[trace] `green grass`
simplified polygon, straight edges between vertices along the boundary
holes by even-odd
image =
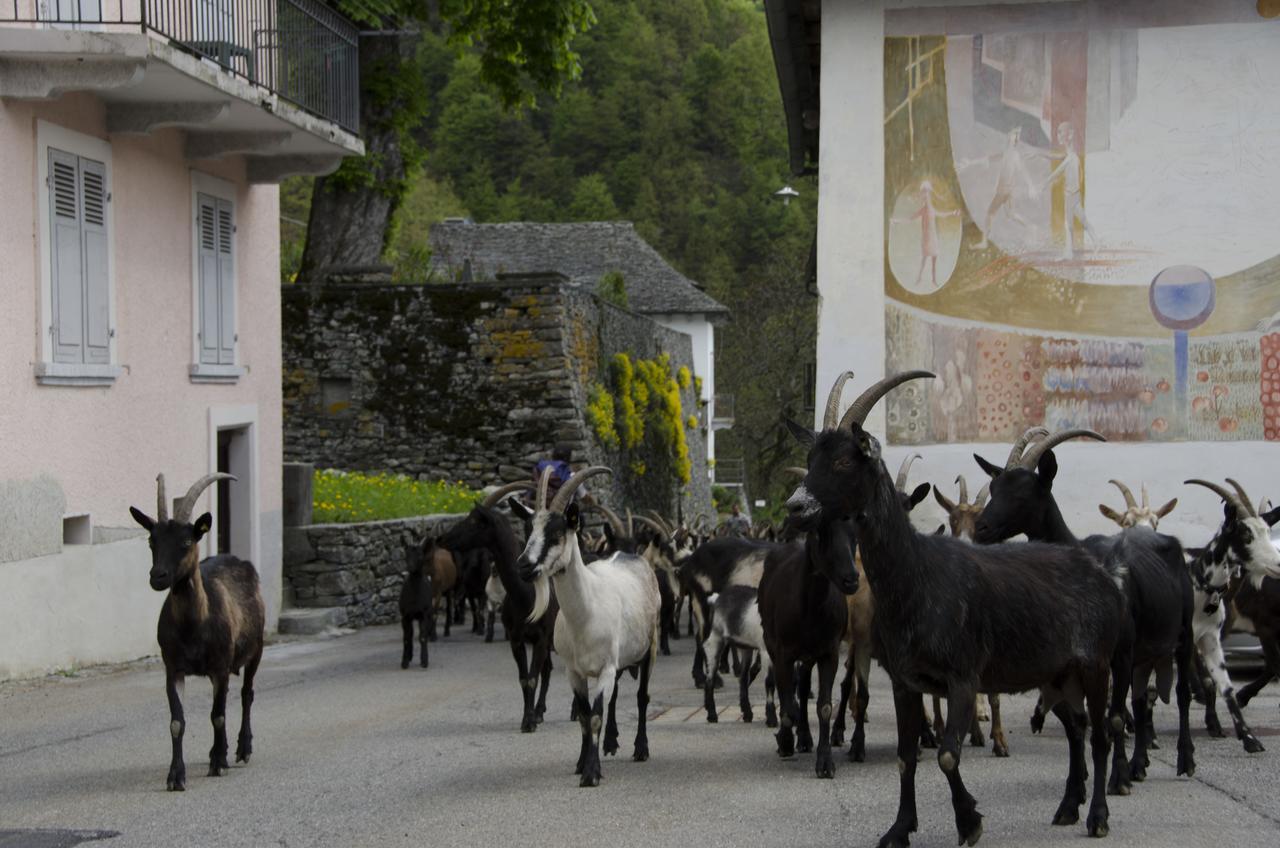
[[[480,493],[470,489],[459,482],[439,481],[420,481],[406,476],[382,473],[373,475],[332,470],[316,470],[313,480],[313,520],[317,523],[349,523],[400,518],[430,514],[467,512],[480,497]]]

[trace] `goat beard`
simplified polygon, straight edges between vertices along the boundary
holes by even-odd
[[[549,606],[551,594],[550,577],[540,573],[533,581],[535,596],[533,607],[527,619],[527,623],[534,623],[541,619],[546,612]]]

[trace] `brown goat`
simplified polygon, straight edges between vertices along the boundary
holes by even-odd
[[[254,565],[226,554],[199,560],[199,540],[211,529],[212,515],[205,513],[191,523],[190,514],[201,493],[217,479],[236,480],[230,474],[211,474],[199,479],[175,505],[173,520],[169,519],[163,474],[158,476],[158,512],[154,521],[135,507],[129,507],[133,518],[148,531],[152,558],[150,584],[155,591],[168,591],[159,616],[157,635],[165,668],[167,693],[171,717],[172,758],[166,784],[169,791],[184,791],[186,777],[182,746],[186,723],[181,699],[186,675],[207,676],[214,686],[211,718],[215,740],[210,751],[209,776],[222,776],[228,772],[225,711],[230,675],[244,671],[242,690],[242,720],[235,761],[248,763],[253,748],[250,715],[254,695],[253,682],[262,655],[265,609]]]
[[[430,641],[435,641],[437,637],[435,618],[440,609],[444,611],[444,636],[450,636],[452,604],[455,590],[458,586],[459,570],[453,553],[437,544],[437,539],[428,537],[417,543],[410,543],[406,551],[406,561],[410,574],[422,568],[430,581],[432,589],[430,608],[427,613],[428,621],[424,622]]]

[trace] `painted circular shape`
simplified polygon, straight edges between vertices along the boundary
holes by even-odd
[[[1270,19],[1280,17],[1280,0],[1258,0],[1257,5],[1258,14],[1263,17]]]
[[[904,289],[915,294],[926,295],[939,291],[951,278],[959,258],[962,226],[958,203],[940,181],[936,190],[928,179],[908,184],[896,197],[890,220],[886,222],[887,250],[890,270],[897,281]]]
[[[1212,277],[1203,269],[1189,265],[1176,265],[1165,268],[1156,275],[1149,288],[1149,303],[1152,314],[1161,325],[1173,330],[1189,330],[1199,326],[1211,316],[1215,306],[1216,285]]]

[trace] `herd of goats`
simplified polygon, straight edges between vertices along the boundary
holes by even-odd
[[[1108,835],[1108,795],[1127,795],[1145,777],[1153,736],[1152,707],[1175,692],[1178,711],[1177,774],[1195,772],[1189,713],[1193,690],[1204,702],[1210,735],[1223,736],[1214,701],[1222,697],[1246,752],[1263,751],[1241,710],[1280,670],[1280,555],[1268,536],[1280,509],[1259,510],[1236,482],[1187,481],[1218,493],[1224,504],[1223,524],[1203,548],[1188,548],[1156,527],[1175,502],[1155,510],[1117,481],[1126,509],[1099,508],[1122,527],[1119,534],[1078,539],[1067,526],[1052,492],[1058,467],[1053,448],[1069,438],[1104,438],[1088,430],[1027,430],[1001,466],[975,456],[989,480],[972,502],[962,477],[954,502],[933,486],[932,494],[949,515],[950,532],[922,533],[908,519],[931,487],[906,491],[910,459],[894,478],[864,423],[874,404],[897,385],[933,374],[911,370],[868,387],[840,416],[846,372],[831,391],[821,432],[785,422],[809,452],[780,541],[722,536],[653,515],[620,517],[579,492],[585,481],[610,469],[586,467],[551,493],[550,478],[501,486],[440,537],[411,545],[401,605],[405,640],[402,667],[411,664],[416,620],[423,667],[438,605],[448,628],[456,597],[471,594],[474,625],[481,616],[468,574],[480,573],[507,633],[523,693],[522,731],[533,732],[544,717],[554,649],[566,669],[582,739],[576,770],[584,787],[600,783],[602,755],[618,752],[617,681],[625,670],[639,679],[634,760],[647,760],[646,708],[652,663],[678,631],[680,602],[686,597],[700,638],[691,673],[704,692],[708,722],[718,719],[714,693],[732,647],[738,663],[742,718],[753,720],[747,687],[762,672],[766,682],[766,717],[782,757],[814,750],[817,776],[833,777],[832,745],[843,746],[847,711],[854,721],[848,757],[863,760],[870,660],[877,659],[892,679],[901,790],[897,818],[879,845],[904,847],[917,827],[915,776],[919,748],[933,748],[949,785],[960,843],[973,846],[982,834],[982,816],[959,771],[963,740],[984,746],[979,715],[989,707],[994,754],[1009,756],[999,710],[999,694],[1039,690],[1033,730],[1052,712],[1063,724],[1069,751],[1068,779],[1053,824],[1075,824],[1087,799],[1089,835]],[[182,680],[206,675],[214,682],[212,776],[228,770],[225,708],[230,674],[242,674],[242,720],[235,759],[247,762],[252,752],[250,721],[254,675],[262,655],[264,610],[254,566],[229,555],[198,560],[198,541],[210,528],[210,516],[190,517],[202,490],[225,475],[209,475],[192,486],[169,518],[162,475],[155,520],[133,507],[132,515],[150,533],[152,588],[168,592],[158,627],[171,715],[172,756],[167,788],[184,789]],[[1220,638],[1231,630],[1256,633],[1265,649],[1267,671],[1237,690],[1226,670]],[[816,666],[817,742],[810,732],[808,702]],[[587,533],[585,512],[602,513],[604,534]],[[504,506],[524,520],[525,542],[520,544]],[[835,707],[833,689],[842,656],[846,669]],[[1092,760],[1092,792],[1084,750],[1087,736]],[[514,496],[533,489],[533,509]],[[1031,541],[1001,544],[1022,533]],[[931,719],[923,695],[934,696]],[[478,555],[485,568],[465,565]]]

